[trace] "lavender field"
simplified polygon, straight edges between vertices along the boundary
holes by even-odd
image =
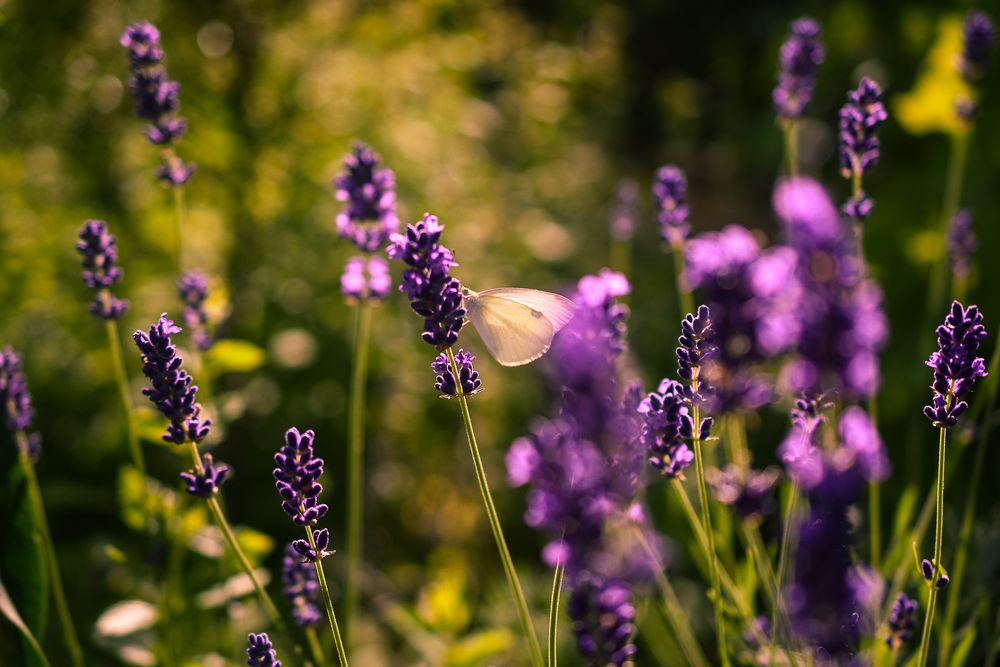
[[[726,8],[667,3],[404,0],[379,2],[228,0],[219,2],[0,2],[0,666],[141,666],[736,666],[994,666],[1000,653],[1000,498],[995,485],[1000,309],[996,173],[1000,173],[996,6],[851,2]]]

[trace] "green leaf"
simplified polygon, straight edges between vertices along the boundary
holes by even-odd
[[[225,339],[217,342],[204,354],[205,372],[212,378],[228,373],[248,372],[259,368],[266,360],[266,353],[262,348],[251,342],[242,340]]]
[[[2,581],[0,581],[0,613],[13,625],[18,629],[25,641],[31,652],[41,665],[49,667],[49,663],[37,640],[20,615],[16,606],[4,586]]]
[[[971,625],[954,650],[949,661],[949,667],[960,667],[966,664],[967,658],[976,639],[977,631],[975,626]]]
[[[0,470],[5,470],[0,488],[0,531],[6,544],[17,546],[0,550],[0,571],[6,583],[5,594],[14,610],[31,635],[39,637],[44,636],[48,613],[49,595],[49,573],[47,567],[47,556],[44,548],[37,516],[32,507],[23,468],[18,461],[13,448],[5,448],[4,456],[0,458]],[[25,652],[31,665],[41,664],[33,655],[29,639],[21,632]]]
[[[444,663],[447,667],[473,667],[484,664],[491,658],[509,651],[513,643],[513,637],[511,632],[505,629],[494,629],[475,633],[463,639],[450,647],[446,655]]]

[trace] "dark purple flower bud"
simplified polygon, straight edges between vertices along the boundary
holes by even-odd
[[[933,579],[934,574],[934,570],[933,565],[931,561],[927,559],[921,559],[920,565],[921,573],[925,580],[930,581]]]
[[[849,179],[858,179],[878,162],[880,148],[877,129],[888,118],[887,112],[881,100],[881,90],[877,83],[865,76],[859,84],[858,88],[848,93],[848,102],[840,109],[838,141],[842,176]],[[867,217],[875,204],[861,191],[849,198],[842,210],[855,220],[861,221]]]
[[[780,478],[780,472],[772,467],[760,471],[746,470],[734,464],[729,464],[722,470],[712,468],[707,471],[706,478],[719,502],[730,507],[735,515],[743,519],[761,520],[773,513],[776,508],[774,490]]]
[[[180,473],[180,477],[185,481],[187,492],[194,497],[207,498],[217,494],[228,477],[231,469],[224,464],[214,465],[212,454],[204,454],[202,458],[203,464],[203,472],[199,473],[194,467],[186,472]]]
[[[209,320],[208,314],[205,308],[205,302],[208,297],[208,278],[199,271],[189,271],[182,275],[178,282],[178,290],[180,298],[184,304],[183,315],[185,325],[192,333],[192,337],[197,348],[202,351],[206,351],[211,347],[214,341],[207,328]]]
[[[341,279],[341,287],[342,293],[350,301],[358,301],[367,300],[374,303],[385,299],[388,295],[392,285],[392,280],[386,260],[376,255],[372,255],[366,258],[358,256],[349,258]]]
[[[187,129],[187,123],[185,119],[181,118],[160,118],[155,125],[147,126],[146,131],[147,139],[154,145],[165,145],[172,144],[186,133]]]
[[[689,211],[687,204],[687,180],[684,172],[679,168],[673,165],[666,165],[657,170],[652,187],[657,211],[657,218],[660,224],[662,238],[674,245],[681,244],[690,232]]]
[[[183,331],[163,313],[158,321],[150,326],[148,332],[136,331],[133,335],[133,339],[141,354],[143,362],[142,372],[150,382],[150,386],[141,391],[170,421],[163,441],[180,444],[190,441],[198,443],[208,435],[212,420],[202,418],[202,406],[196,401],[198,387],[192,384],[192,378],[182,367],[183,361],[170,337]]]
[[[630,589],[623,581],[595,578],[577,586],[573,591],[567,608],[580,651],[591,667],[622,667],[633,664],[637,648],[633,641],[636,613]]]
[[[142,22],[128,26],[120,38],[120,44],[127,48],[131,66],[136,69],[150,67],[158,64],[164,59],[164,54],[159,44],[160,32],[155,26],[147,22]]]
[[[981,82],[987,71],[990,54],[996,43],[996,30],[993,22],[987,14],[979,10],[974,9],[967,14],[963,27],[964,40],[962,57],[959,68],[965,80],[971,84],[976,85]]]
[[[269,638],[266,632],[258,634],[250,633],[248,637],[247,664],[251,667],[281,667],[281,662],[277,659],[277,655]]]
[[[683,471],[694,461],[694,454],[685,441],[684,432],[690,432],[691,417],[689,415],[684,385],[669,379],[664,379],[660,384],[657,391],[649,394],[640,404],[637,411],[643,416],[640,439],[642,443],[650,452],[649,463],[663,475],[669,478],[679,477],[683,478]]]
[[[337,215],[336,222],[337,230],[341,236],[350,240],[363,252],[372,253],[382,247],[400,225],[396,210],[395,176],[392,170],[379,167],[380,157],[363,143],[357,142],[351,153],[344,160],[344,172],[335,177],[336,199],[346,203],[344,210]]]
[[[627,178],[620,181],[616,189],[615,198],[609,214],[609,227],[611,236],[614,240],[622,242],[631,240],[634,236],[639,224],[639,186],[633,179]]]
[[[424,319],[424,330],[420,336],[425,342],[440,349],[453,345],[457,340],[466,316],[461,283],[450,275],[451,268],[457,265],[451,251],[439,244],[443,227],[435,216],[425,213],[423,219],[416,224],[407,226],[406,234],[392,234],[387,251],[390,259],[400,260],[409,267],[403,271],[400,289],[410,300],[412,310]]]
[[[283,592],[291,607],[293,620],[301,627],[311,627],[317,625],[322,619],[320,607],[320,588],[315,568],[312,564],[305,561],[297,549],[291,543],[286,546],[282,563],[282,578]]]
[[[439,354],[431,365],[432,370],[437,374],[434,387],[441,393],[442,397],[447,398],[458,395],[460,387],[462,395],[469,396],[479,392],[482,388],[482,383],[479,374],[473,367],[475,356],[461,348],[454,356],[459,369],[459,377],[457,381],[447,355],[443,353]]]
[[[939,349],[931,355],[925,363],[934,370],[932,388],[934,392],[931,404],[924,407],[924,413],[937,428],[949,428],[957,424],[958,419],[969,406],[960,398],[970,392],[976,380],[987,375],[985,360],[975,355],[987,334],[982,322],[982,315],[977,306],[964,307],[958,301],[954,301],[944,322],[936,331]]]
[[[117,265],[117,251],[116,238],[109,233],[106,223],[100,220],[88,220],[79,234],[79,239],[75,246],[80,255],[83,269],[82,278],[85,285],[95,291],[95,296],[89,307],[91,313],[104,319],[117,319],[127,311],[129,301],[117,298],[110,292],[110,288],[121,280],[124,272]]]
[[[782,119],[793,120],[801,117],[812,98],[818,70],[825,57],[825,50],[820,38],[821,30],[819,24],[813,19],[804,17],[793,22],[790,27],[790,33],[780,48],[777,84],[773,92],[773,100],[777,114]]]
[[[945,573],[941,573],[937,580],[935,585],[939,589],[943,589],[949,584],[950,580],[949,576]]]
[[[971,259],[973,254],[978,248],[978,241],[973,228],[973,215],[968,209],[961,209],[955,213],[950,222],[947,238],[948,255],[952,273],[956,279],[967,280],[971,272]]]
[[[179,159],[173,159],[163,163],[156,169],[156,176],[166,185],[173,187],[178,187],[187,183],[193,177],[195,170],[195,165],[192,163],[186,163]]]
[[[300,526],[312,526],[328,512],[328,506],[319,502],[318,498],[323,489],[318,480],[323,473],[324,467],[324,460],[314,455],[314,433],[311,429],[301,433],[294,427],[286,431],[284,444],[274,456],[276,467],[273,471],[277,490],[282,499],[282,509]]]
[[[336,552],[328,549],[330,542],[330,537],[328,529],[320,529],[312,530],[312,537],[316,545],[315,550],[308,540],[299,539],[292,542],[292,547],[302,558],[305,562],[314,563]]]
[[[0,349],[0,411],[2,411],[5,426],[10,432],[29,431],[34,424],[35,412],[27,378],[23,371],[21,358],[9,345]],[[37,434],[28,434],[28,453],[32,460],[37,460],[41,447],[41,437]]]
[[[891,608],[888,620],[889,634],[886,638],[886,643],[893,651],[897,650],[911,638],[916,627],[916,616],[919,606],[917,600],[909,598],[905,593],[899,593],[896,598]]]

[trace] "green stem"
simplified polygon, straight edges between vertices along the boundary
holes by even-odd
[[[529,648],[529,656],[533,664],[540,667],[544,664],[542,651],[533,627],[526,600],[503,533],[502,527],[492,497],[476,439],[467,400],[459,384],[457,397],[459,401],[467,438],[479,486],[491,528],[515,604],[521,628]],[[450,347],[445,350],[455,377],[459,378],[460,372],[453,352]]]
[[[783,130],[787,173],[789,177],[797,177],[799,173],[798,162],[798,145],[799,123],[795,120],[785,120]]]
[[[933,575],[929,588],[929,594],[922,635],[918,663],[918,667],[925,667],[928,657],[936,604],[938,591],[937,582],[941,568],[941,561],[943,530],[945,456],[947,440],[947,428],[939,428],[938,464],[936,494],[935,547],[934,548]]]
[[[319,641],[319,639],[314,627],[309,626],[305,628],[305,635],[312,654],[312,657],[317,667],[320,667],[326,664],[325,656]]]
[[[222,532],[227,543],[243,570],[251,580],[260,599],[272,621],[286,634],[288,634],[285,624],[276,606],[256,575],[252,565],[240,546],[236,537],[222,510],[217,498],[213,496],[206,499],[207,504],[215,522]],[[189,448],[195,468],[199,474],[204,474],[204,469],[196,443],[188,441]]]
[[[960,532],[959,542],[951,578],[942,630],[939,665],[946,666],[950,655],[953,637],[953,629],[958,607],[961,587],[965,574],[969,544],[974,521],[974,513],[985,460],[986,448],[991,430],[992,412],[996,399],[998,383],[997,376],[1000,372],[1000,345],[996,345],[991,357],[987,379],[985,385],[985,395],[983,403],[984,417],[978,433],[975,456]]]
[[[19,459],[27,481],[27,488],[46,553],[46,559],[52,586],[53,598],[63,631],[64,640],[74,665],[78,667],[83,667],[84,663],[82,650],[72,620],[64,590],[53,540],[44,507],[43,500],[34,467],[29,454],[29,445],[27,436],[24,431],[17,431],[15,435],[19,452]]]
[[[636,527],[636,535],[654,566],[653,570],[654,576],[663,596],[664,613],[677,641],[688,663],[697,667],[707,667],[707,661],[700,648],[689,621],[689,615],[686,611],[664,573],[664,567],[642,530]]]
[[[881,540],[881,495],[880,491],[881,487],[879,481],[873,479],[869,484],[869,513],[870,535],[870,558],[873,569],[877,571],[880,570]]]
[[[134,407],[129,388],[129,383],[116,320],[109,319],[105,322],[109,346],[118,386],[121,405],[126,426],[128,444],[134,465],[142,475],[143,503],[143,510],[144,516],[148,508],[145,500],[147,472],[143,453],[139,442],[133,414]]]
[[[789,494],[783,519],[782,540],[779,555],[774,594],[777,601],[781,599],[787,566],[789,549],[791,540],[794,517],[798,494],[798,489],[793,483],[789,489]],[[770,659],[769,664],[773,665],[779,634],[779,616],[778,612],[779,606],[775,605],[772,610],[770,649]]]
[[[561,562],[556,566],[554,574],[552,590],[550,600],[548,630],[547,667],[556,667],[558,659],[557,630],[561,591],[563,583],[565,567]]]
[[[702,525],[707,538],[707,557],[712,586],[713,604],[715,618],[717,643],[720,659],[723,667],[727,667],[731,664],[728,652],[720,581],[717,563],[708,494],[705,480],[700,431],[700,405],[694,401],[693,410],[693,440],[698,488]],[[697,373],[692,382],[692,388],[696,396],[698,392]]]
[[[348,661],[345,647],[341,635],[324,571],[321,558],[317,558],[314,563],[317,576],[324,599],[326,610],[338,657],[339,664],[343,667],[348,667]],[[318,552],[310,525],[304,527],[310,545],[314,552]]]
[[[739,524],[743,538],[749,552],[754,560],[758,575],[763,583],[763,589],[772,609],[776,609],[780,603],[780,596],[776,595],[777,585],[777,578],[762,540],[758,527],[750,525],[748,521],[742,519]]]
[[[364,481],[364,464],[365,448],[364,427],[366,400],[365,388],[367,372],[372,310],[367,300],[362,300],[357,307],[350,401],[349,432],[350,450],[348,489],[348,506],[346,548],[347,553],[344,604],[345,633],[347,645],[352,646],[358,614],[361,566],[363,555]]]
[[[685,262],[683,241],[677,243],[671,244],[671,249],[674,262],[676,277],[676,289],[679,299],[678,304],[681,311],[678,315],[682,318],[689,313],[694,313],[693,297],[691,292],[685,288],[684,276],[685,272]]]

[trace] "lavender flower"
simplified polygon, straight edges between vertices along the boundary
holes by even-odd
[[[824,47],[820,40],[821,29],[818,23],[811,18],[803,17],[793,22],[790,27],[790,33],[780,48],[777,84],[773,92],[773,99],[778,117],[785,120],[794,120],[801,117],[812,98],[818,69],[825,57]]]
[[[469,396],[479,392],[483,386],[479,374],[472,366],[476,357],[462,348],[454,356],[459,369],[459,376],[457,381],[453,372],[447,355],[443,353],[439,354],[431,365],[432,369],[437,375],[434,387],[446,398],[458,395],[460,389],[462,395]]]
[[[886,638],[887,645],[894,651],[898,649],[911,638],[916,627],[916,616],[919,605],[917,600],[909,598],[906,594],[899,592],[891,608],[888,620],[889,634]]]
[[[202,351],[208,350],[212,345],[214,341],[206,326],[209,320],[205,305],[208,295],[208,281],[205,275],[197,271],[189,271],[181,276],[178,282],[178,289],[181,300],[184,304],[183,315],[185,326],[193,332],[192,337],[197,348]]]
[[[924,407],[924,413],[937,428],[949,428],[956,425],[959,417],[969,408],[967,402],[959,399],[970,392],[976,380],[987,375],[984,358],[975,356],[979,346],[988,334],[982,324],[982,315],[977,306],[964,307],[959,301],[954,301],[944,323],[937,328],[938,351],[934,352],[925,363],[934,370],[932,388],[934,394],[931,404]]]
[[[675,350],[678,363],[678,376],[692,384],[692,401],[701,403],[703,394],[710,392],[711,388],[699,377],[701,368],[705,362],[713,358],[717,353],[717,348],[714,343],[714,333],[710,310],[706,305],[700,305],[697,310],[697,314],[686,314],[681,323],[682,333],[678,340],[681,345]]]
[[[723,470],[711,469],[707,471],[706,478],[719,502],[730,507],[735,515],[743,519],[759,522],[775,511],[776,505],[774,490],[780,478],[780,472],[772,467],[758,471],[750,469],[744,469],[734,464],[727,464]]]
[[[890,471],[889,459],[875,425],[870,416],[859,406],[850,406],[841,413],[838,423],[844,454],[840,462],[841,467],[847,463],[849,458],[851,463],[857,462],[859,471],[866,480],[881,482],[888,478]]]
[[[711,312],[718,351],[703,367],[701,373],[713,389],[708,409],[715,414],[739,409],[754,410],[770,401],[773,395],[770,383],[759,367],[761,363],[790,346],[797,340],[799,319],[796,308],[800,287],[795,276],[795,255],[787,248],[778,248],[763,252],[752,232],[741,225],[729,225],[720,231],[705,233],[689,240],[685,246],[685,282],[702,295]]]
[[[603,267],[598,275],[586,275],[578,281],[576,289],[571,298],[580,307],[574,316],[579,322],[573,329],[579,333],[586,329],[587,334],[602,339],[601,345],[613,356],[619,356],[625,349],[626,323],[629,313],[628,307],[616,300],[631,293],[631,286],[624,274]]]
[[[381,248],[398,228],[399,220],[396,211],[395,176],[392,170],[379,167],[380,157],[363,143],[357,142],[351,153],[344,160],[344,171],[334,179],[337,201],[347,202],[345,208],[337,215],[336,225],[339,235],[350,240],[363,252],[372,253]]]
[[[282,576],[283,592],[291,607],[293,620],[301,627],[311,627],[317,625],[322,619],[320,608],[320,588],[316,573],[315,567],[304,560],[297,548],[291,543],[286,546],[282,563]]]
[[[80,232],[76,248],[82,259],[82,278],[85,285],[95,291],[95,297],[89,308],[91,313],[103,319],[117,319],[125,313],[128,307],[128,301],[116,298],[109,289],[119,282],[123,275],[122,269],[116,265],[118,254],[115,237],[109,233],[106,222],[99,220],[87,220]]]
[[[978,248],[978,241],[973,228],[973,215],[968,209],[961,209],[955,213],[950,222],[947,237],[948,256],[953,276],[959,280],[967,280],[971,272],[971,257]]]
[[[165,56],[159,42],[161,34],[156,27],[147,22],[130,25],[120,37],[120,44],[128,49],[129,62],[132,73],[128,85],[136,105],[136,116],[152,122],[146,129],[146,137],[152,144],[166,147],[163,164],[157,169],[157,177],[169,185],[177,187],[186,183],[193,175],[194,165],[183,161],[170,149],[187,131],[187,122],[176,114],[179,108],[179,83],[168,79],[163,62]]]
[[[30,431],[34,423],[35,412],[27,378],[23,371],[21,358],[9,345],[0,349],[0,404],[6,428],[12,433]],[[41,436],[36,433],[29,433],[27,437],[28,456],[34,461],[39,457],[41,448]]]
[[[660,224],[662,238],[675,246],[681,245],[690,232],[689,211],[687,204],[687,180],[684,172],[679,168],[673,165],[666,165],[657,170],[653,184],[652,189],[657,209],[657,218]]]
[[[435,216],[425,213],[423,219],[414,225],[407,225],[406,235],[392,234],[387,251],[390,258],[403,261],[408,267],[403,273],[400,288],[411,301],[411,308],[425,320],[421,337],[428,344],[443,349],[454,344],[464,323],[466,312],[463,304],[462,287],[458,280],[450,276],[451,268],[458,265],[451,251],[439,244],[440,237],[444,229]]]
[[[311,429],[301,433],[294,426],[286,431],[284,439],[286,444],[273,456],[277,467],[272,471],[278,492],[282,499],[282,508],[299,526],[312,526],[328,512],[328,506],[317,501],[323,489],[317,480],[324,472],[324,460],[314,455],[314,433]]]
[[[637,648],[632,640],[635,630],[636,612],[629,587],[624,582],[597,578],[574,588],[567,608],[581,653],[588,659],[588,665],[599,667],[632,665]]]
[[[634,236],[639,224],[639,187],[635,180],[627,178],[620,181],[616,189],[615,196],[609,215],[609,228],[612,239],[621,242],[630,241]]]
[[[810,489],[815,488],[823,478],[822,456],[816,440],[820,426],[826,421],[823,411],[826,406],[822,403],[822,399],[812,398],[801,398],[796,401],[791,413],[792,427],[788,435],[778,447],[778,454],[787,469],[789,477],[801,488]]]
[[[336,552],[328,549],[330,542],[330,535],[328,529],[322,529],[312,530],[312,537],[315,544],[315,548],[306,540],[299,539],[292,542],[292,547],[302,558],[306,562],[311,563],[315,563],[329,555],[331,555]]]
[[[934,581],[934,561],[927,559],[921,559],[920,566],[921,573],[924,579],[929,582],[933,581],[937,589],[944,589],[950,583],[950,577],[944,570],[943,566],[939,568],[939,575],[936,581]]]
[[[367,257],[355,256],[348,259],[341,281],[342,294],[350,301],[358,301],[367,300],[374,303],[383,300],[388,296],[392,283],[387,261],[379,256],[374,255]]]
[[[887,322],[881,306],[882,292],[875,282],[865,278],[858,260],[854,239],[840,220],[835,207],[820,184],[808,177],[783,180],[776,190],[774,200],[775,209],[785,226],[785,232],[796,255],[795,271],[797,298],[795,312],[798,318],[798,358],[783,370],[784,379],[792,390],[812,395],[836,390],[848,399],[870,397],[877,388],[880,380],[878,354],[888,337]]]
[[[967,14],[963,27],[963,51],[959,68],[966,81],[973,85],[980,84],[986,73],[988,68],[989,57],[996,43],[996,30],[993,22],[987,14],[979,10],[972,10]]]
[[[684,386],[672,379],[663,379],[660,384],[657,391],[651,393],[640,403],[638,411],[643,417],[640,440],[649,451],[649,463],[664,476],[670,478],[683,478],[683,472],[694,461],[694,452],[687,446],[686,437],[693,431],[693,424],[684,395],[685,391]]]
[[[862,77],[857,89],[848,93],[848,103],[841,107],[839,114],[839,133],[838,137],[841,167],[843,178],[854,179],[856,183],[860,183],[862,176],[877,163],[879,156],[879,141],[877,133],[878,127],[889,117],[881,99],[881,90],[877,83],[866,77]],[[863,221],[870,213],[875,203],[859,188],[841,209],[854,220]]]
[[[212,454],[204,454],[202,458],[202,473],[193,468],[178,475],[185,481],[187,492],[194,497],[203,498],[209,498],[218,492],[229,476],[230,468],[224,464],[214,465]]]
[[[251,667],[281,667],[281,662],[277,659],[277,655],[269,638],[266,632],[258,634],[250,633],[248,637],[247,664]]]
[[[190,441],[198,444],[209,434],[212,420],[202,418],[202,407],[196,400],[198,387],[192,384],[192,378],[182,366],[183,361],[170,337],[183,331],[163,313],[157,322],[151,325],[148,332],[136,331],[133,335],[133,339],[142,356],[143,363],[142,372],[149,380],[151,386],[143,389],[143,394],[171,421],[163,438],[166,442],[181,444]]]

